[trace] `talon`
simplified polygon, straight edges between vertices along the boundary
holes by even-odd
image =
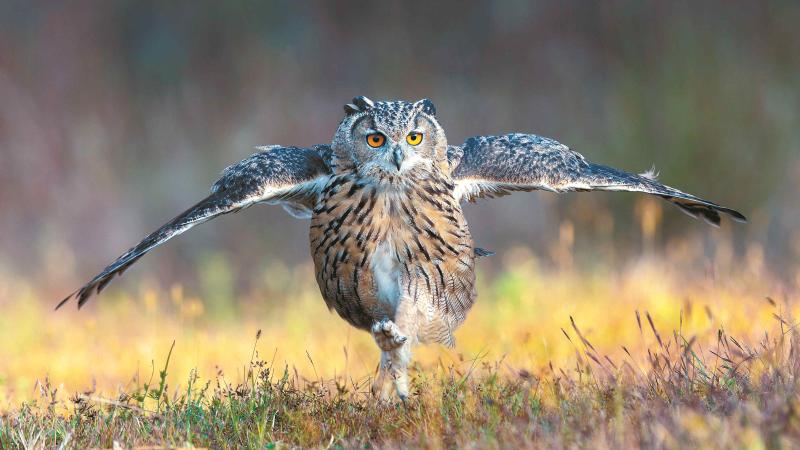
[[[408,337],[404,335],[396,324],[390,320],[386,319],[381,320],[381,321],[374,323],[371,329],[374,339],[380,348],[385,351],[390,351],[402,346],[407,342]]]

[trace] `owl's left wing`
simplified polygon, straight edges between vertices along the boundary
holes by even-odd
[[[470,138],[461,146],[449,146],[448,157],[455,186],[454,193],[457,200],[473,201],[478,198],[490,198],[505,195],[515,191],[545,190],[555,192],[600,190],[641,192],[659,196],[672,203],[691,216],[705,219],[710,224],[718,226],[720,222],[720,212],[728,215],[736,221],[746,222],[746,218],[741,213],[659,183],[651,172],[637,175],[606,166],[589,162],[583,156],[554,140],[530,134],[510,134],[499,136],[482,136]]]
[[[258,203],[281,204],[293,215],[304,216],[313,206],[317,195],[330,174],[330,146],[320,145],[310,148],[273,146],[261,147],[259,152],[224,170],[219,180],[211,187],[211,194],[146,237],[118,258],[82,287],[65,298],[57,305],[56,310],[75,297],[80,308],[93,294],[98,293],[108,285],[116,275],[120,275],[147,252],[195,226],[221,215],[236,212]]]

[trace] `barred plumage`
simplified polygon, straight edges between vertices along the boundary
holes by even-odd
[[[460,202],[538,189],[556,192],[598,190],[636,191],[659,196],[677,205],[684,211],[718,226],[721,212],[743,222],[741,213],[658,183],[652,174],[636,175],[586,161],[582,156],[554,140],[527,134],[473,137],[460,146],[448,146],[446,135],[436,119],[436,110],[430,100],[377,102],[359,96],[345,106],[345,115],[330,145],[319,145],[309,148],[270,146],[225,170],[208,197],[143,239],[81,288],[60,302],[57,308],[76,297],[80,306],[146,253],[201,222],[260,203],[280,203],[295,217],[311,218],[310,247],[322,296],[327,305],[352,325],[371,332],[382,353],[373,392],[384,394],[389,374],[401,399],[408,395],[407,369],[413,344],[435,342],[453,346],[453,331],[463,322],[475,299],[475,259],[492,253],[474,246]]]
[[[452,196],[453,183],[447,175],[426,170],[423,178],[408,176],[394,189],[388,190],[350,174],[334,176],[323,189],[312,219],[310,235],[311,249],[319,285],[326,303],[354,326],[367,330],[377,321],[395,319],[398,298],[405,297],[414,302],[429,302],[433,308],[416,339],[422,342],[436,342],[452,344],[452,332],[464,319],[474,300],[474,256],[472,241],[459,204]],[[398,285],[394,292],[386,283]],[[379,269],[378,264],[389,265]]]

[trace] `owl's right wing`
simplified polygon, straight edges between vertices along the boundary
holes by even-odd
[[[208,196],[149,235],[118,258],[90,281],[61,301],[56,310],[75,297],[80,308],[93,294],[98,293],[110,283],[115,275],[119,275],[149,251],[193,227],[220,215],[238,211],[258,203],[281,203],[291,214],[302,216],[312,208],[321,189],[330,175],[330,147],[325,144],[309,148],[272,146],[259,148],[261,151],[224,170],[219,180],[214,183]]]
[[[454,194],[457,200],[473,201],[478,198],[490,198],[505,195],[515,191],[547,190],[553,192],[602,190],[639,192],[659,196],[672,203],[691,216],[701,218],[713,225],[719,225],[721,212],[738,221],[746,221],[745,217],[739,212],[662,184],[650,173],[636,175],[621,170],[587,161],[583,156],[557,141],[536,135],[515,133],[501,136],[481,136],[470,138],[460,146],[449,146],[448,153],[451,175],[455,183]]]

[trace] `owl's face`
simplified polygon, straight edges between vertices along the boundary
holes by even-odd
[[[447,144],[444,132],[435,117],[435,108],[430,100],[424,99],[413,103],[402,101],[374,102],[364,97],[357,97],[353,103],[345,106],[346,116],[341,123],[333,142],[337,170],[356,170],[361,176],[385,180],[393,180],[436,167],[442,169],[446,163],[446,152]]]

